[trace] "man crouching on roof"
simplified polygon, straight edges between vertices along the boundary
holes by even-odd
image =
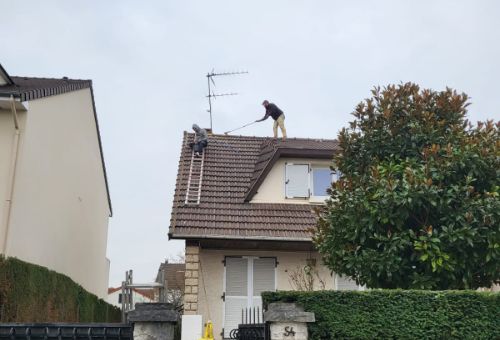
[[[202,154],[205,147],[207,147],[208,141],[208,135],[205,129],[200,128],[197,124],[193,124],[192,127],[195,133],[194,143],[190,143],[190,147],[193,148],[196,157],[198,157]]]

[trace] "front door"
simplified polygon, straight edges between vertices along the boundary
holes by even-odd
[[[262,302],[260,294],[264,291],[275,291],[276,287],[275,269],[276,267],[276,259],[269,257],[258,257],[245,256],[241,257],[225,257],[225,292],[224,315],[224,338],[229,338],[229,333],[241,323],[242,317],[242,310],[246,308],[258,308],[262,312]]]

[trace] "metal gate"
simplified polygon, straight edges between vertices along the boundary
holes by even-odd
[[[241,324],[239,324],[237,329],[233,329],[230,333],[230,339],[245,340],[266,340],[270,339],[269,334],[269,329],[268,324],[264,323],[263,314],[259,307],[254,307],[252,308],[246,308],[242,310],[241,320]]]
[[[41,339],[46,340],[50,339],[67,340],[71,339],[74,340],[133,340],[132,326],[127,324],[81,324],[59,323],[46,323],[26,324],[16,323],[8,324],[4,323],[0,325],[0,339],[19,340],[34,340]]]

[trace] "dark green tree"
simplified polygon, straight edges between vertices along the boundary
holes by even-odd
[[[500,210],[499,187],[500,163],[500,124],[490,121],[473,126],[466,119],[468,96],[449,89],[441,92],[422,90],[416,84],[406,83],[373,89],[371,98],[360,103],[353,113],[355,120],[339,133],[340,152],[334,159],[335,166],[341,173],[341,178],[332,185],[329,199],[324,209],[320,210],[314,241],[326,264],[332,271],[352,277],[360,284],[373,288],[458,289],[472,289],[489,286],[500,281]]]

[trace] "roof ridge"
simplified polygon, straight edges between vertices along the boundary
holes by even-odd
[[[16,84],[15,79],[30,80],[37,80],[50,81],[54,80],[65,81],[77,81],[81,82],[88,81],[93,81],[90,79],[81,79],[69,78],[65,76],[59,78],[55,77],[41,77],[23,76],[11,76],[11,77],[14,82],[14,84]]]
[[[288,137],[284,140],[268,136],[262,136],[240,135],[235,135],[215,133],[209,134],[209,138],[212,137],[237,138],[246,138],[257,139],[266,141],[268,140],[273,141],[277,144],[283,144],[290,141],[305,141],[326,142],[338,142],[337,138],[326,138],[294,137]],[[191,132],[184,130],[184,133],[187,133],[189,135],[194,135],[194,132]]]

